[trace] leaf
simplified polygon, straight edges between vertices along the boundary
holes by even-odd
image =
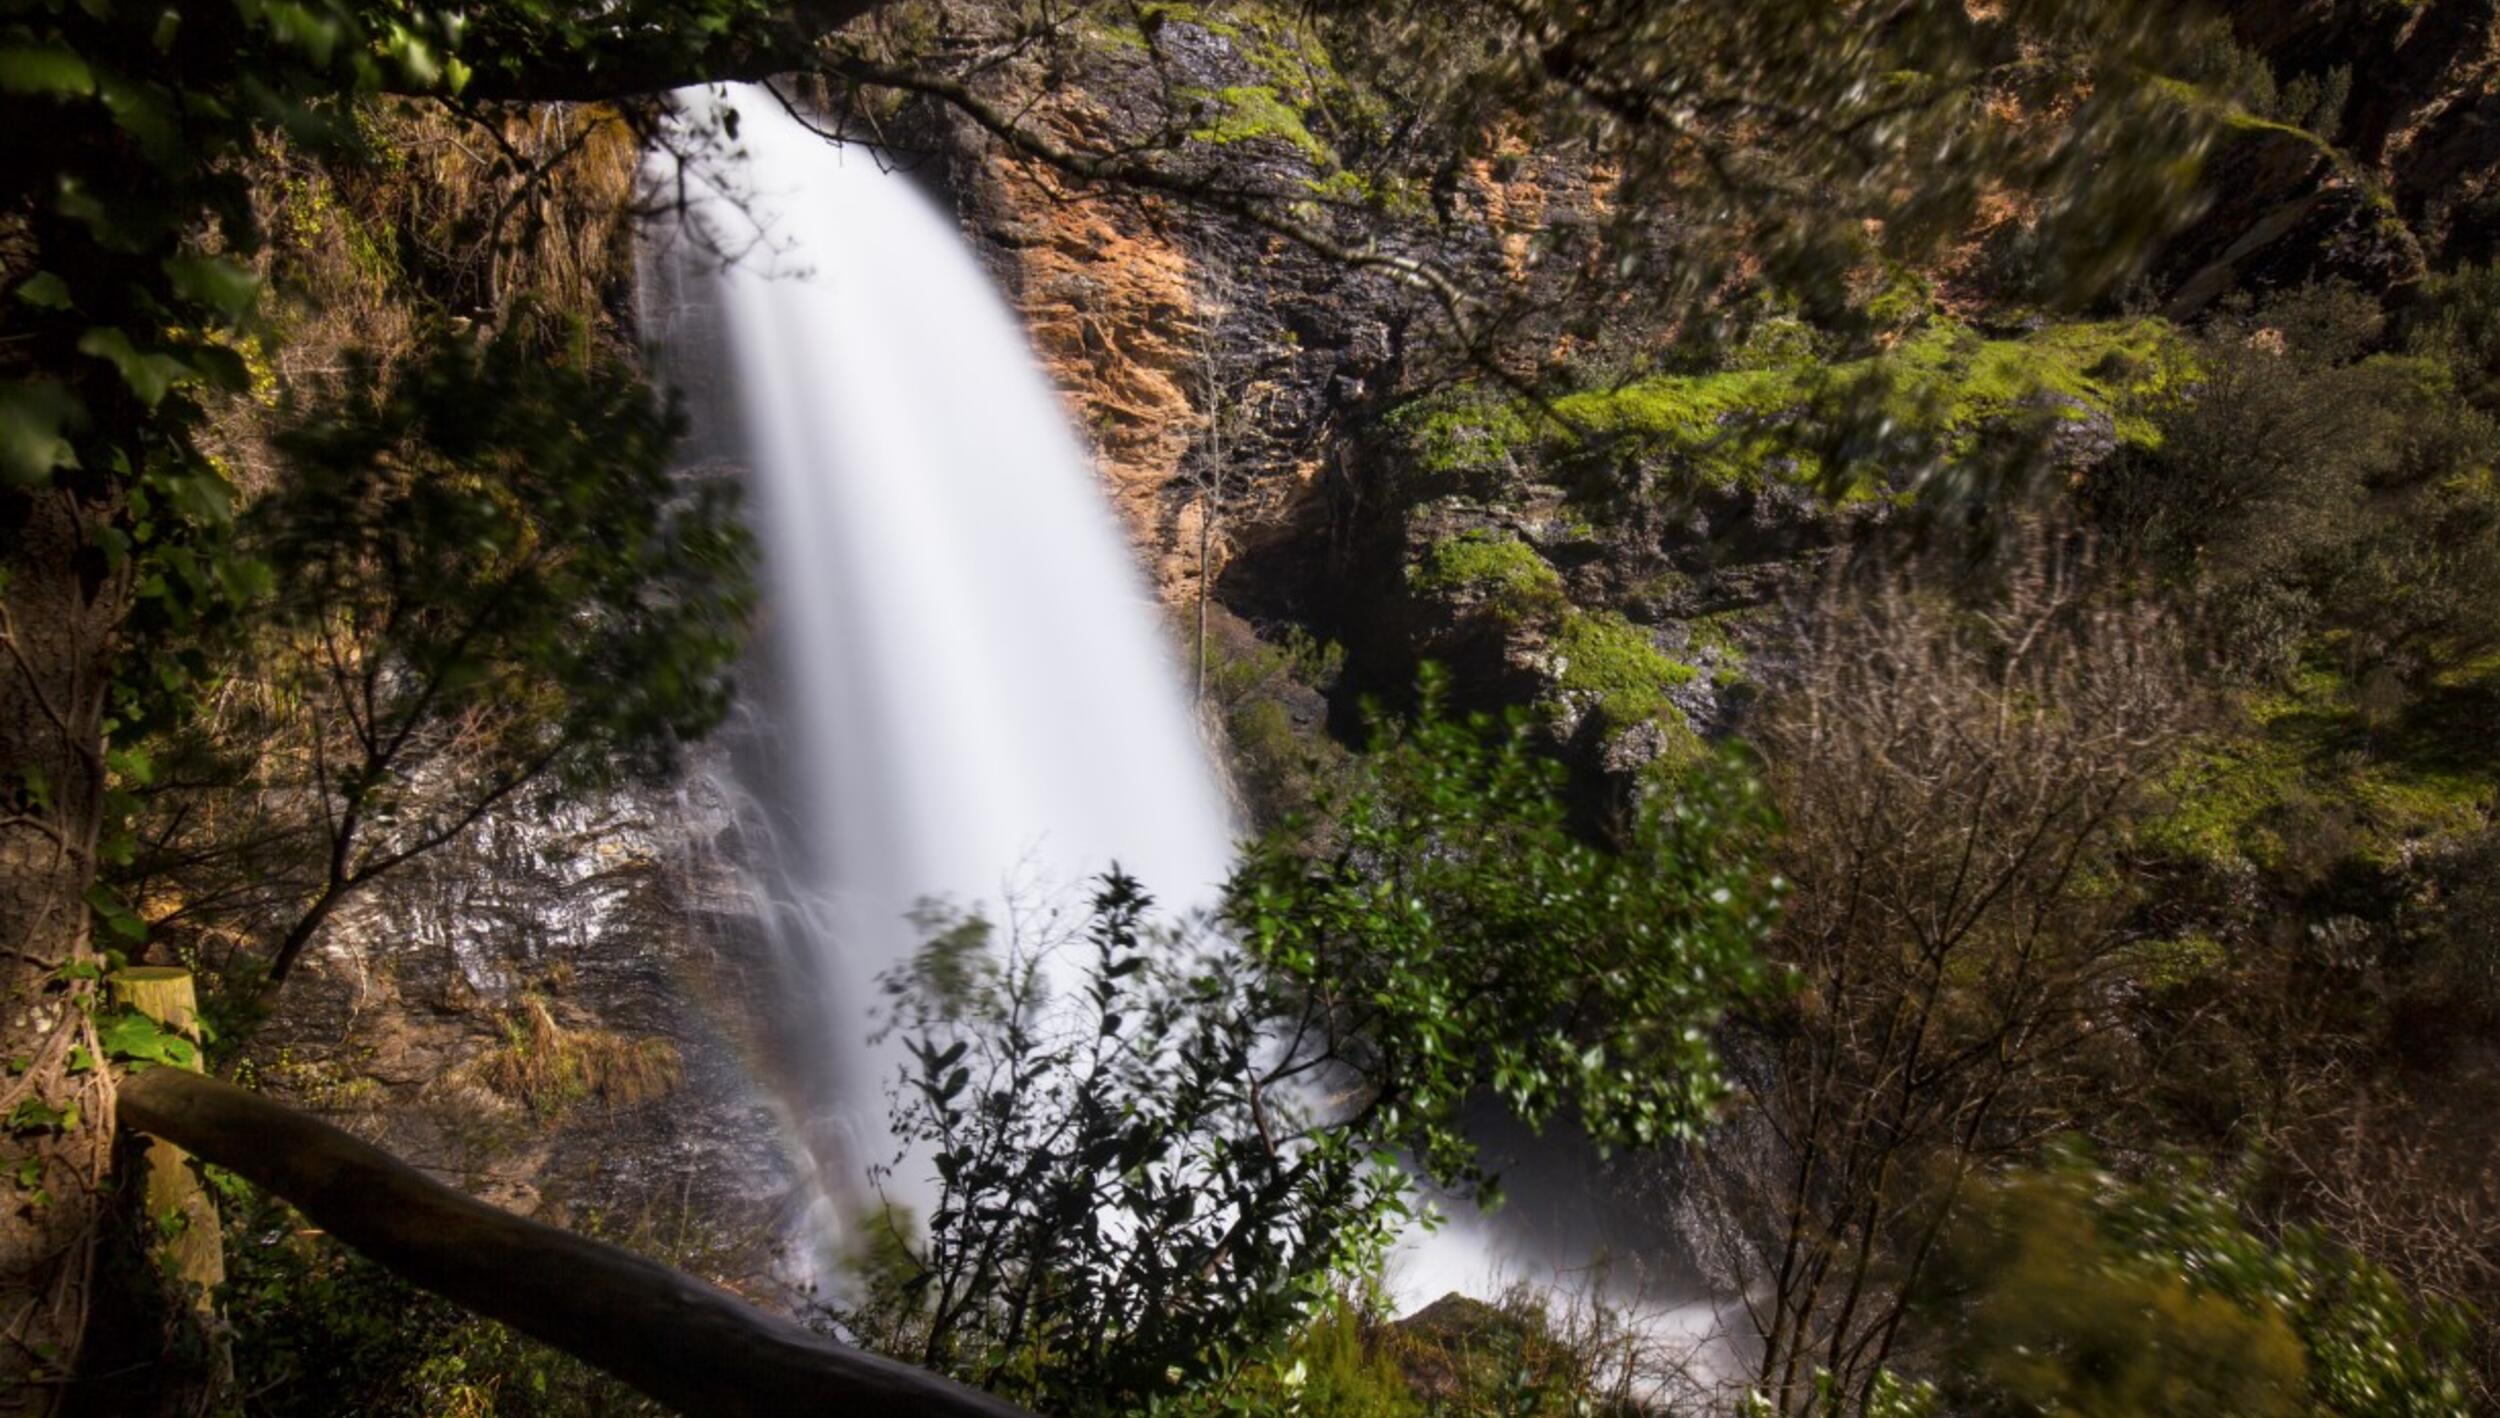
[[[0,91],[82,97],[94,93],[94,76],[85,62],[72,52],[54,47],[13,46],[0,49]]]
[[[99,882],[91,885],[85,895],[86,902],[116,935],[131,941],[145,940],[148,929],[146,922],[138,916],[105,884]]]
[[[80,352],[112,362],[134,395],[152,411],[175,385],[195,376],[188,364],[161,352],[141,351],[134,346],[125,332],[115,327],[97,327],[84,334],[77,347]]]
[[[165,272],[179,295],[216,310],[228,321],[237,320],[249,312],[257,301],[263,280],[259,274],[235,262],[217,257],[174,257],[164,263]]]
[[[47,271],[36,273],[20,284],[15,294],[16,299],[36,308],[49,309],[69,309],[73,302],[66,283],[53,273]]]
[[[98,1037],[109,1057],[134,1065],[167,1064],[195,1070],[199,1065],[199,1054],[196,1046],[188,1039],[134,1009],[124,1009],[98,1020]]]
[[[24,485],[44,480],[57,468],[78,466],[75,453],[64,434],[84,424],[85,410],[78,400],[59,384],[48,380],[0,385],[0,485]]]

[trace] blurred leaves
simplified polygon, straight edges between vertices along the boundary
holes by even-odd
[[[1648,1145],[1686,1136],[1708,1119],[1725,1088],[1710,1030],[1727,1006],[1780,990],[1785,978],[1759,954],[1783,887],[1768,863],[1770,808],[1742,758],[1732,754],[1660,771],[1616,832],[1619,850],[1592,844],[1571,824],[1563,767],[1534,748],[1526,720],[1455,719],[1440,714],[1438,672],[1429,673],[1417,722],[1382,734],[1313,840],[1289,830],[1252,848],[1231,884],[1228,911],[1249,949],[1326,1011],[1373,1089],[1381,1135],[1413,1149],[1426,1173],[1445,1183],[1490,1187],[1457,1123],[1460,1108],[1485,1089],[1533,1125],[1569,1112],[1603,1144]]]

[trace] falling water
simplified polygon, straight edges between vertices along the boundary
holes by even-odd
[[[650,279],[665,288],[657,321],[672,382],[693,387],[699,449],[746,464],[749,511],[761,544],[768,661],[746,704],[742,780],[770,828],[745,854],[799,996],[812,996],[817,1095],[794,1110],[832,1190],[849,1191],[882,1154],[880,1071],[866,1050],[877,977],[917,942],[905,917],[925,898],[991,909],[1067,891],[1116,862],[1169,902],[1207,901],[1230,863],[1231,821],[1148,593],[1019,325],[947,217],[866,146],[834,147],[758,89],[689,102],[684,132],[700,132],[733,106],[735,141],[685,169],[690,218]],[[735,409],[720,428],[702,428],[706,406]]]
[[[734,725],[745,865],[777,953],[785,1018],[775,1067],[789,1122],[834,1209],[857,1201],[866,1164],[884,1156],[880,1074],[865,1045],[876,978],[917,942],[904,918],[925,897],[999,906],[1008,895],[1066,889],[1117,861],[1169,902],[1209,901],[1232,855],[1231,822],[1148,595],[1020,328],[949,219],[866,146],[835,147],[760,89],[736,88],[685,105],[686,132],[718,131],[724,104],[738,113],[727,153],[661,175],[690,205],[674,249],[647,254],[645,293],[671,382],[691,396],[696,456],[743,467],[762,550],[769,632],[759,678]],[[1405,1305],[1586,1265],[1612,1231],[1575,1163],[1533,1147],[1504,1161],[1525,1185],[1505,1219],[1460,1212],[1448,1229],[1408,1247],[1391,1276]]]

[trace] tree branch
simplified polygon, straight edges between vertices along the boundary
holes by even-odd
[[[777,1418],[803,1412],[913,1413],[938,1418],[1032,1418],[1025,1410],[947,1379],[833,1342],[652,1260],[496,1209],[441,1184],[371,1145],[260,1094],[184,1070],[161,1067],[127,1075],[119,1083],[120,1120],[252,1180],[376,1262],[423,1288],[595,1365],[652,1397],[698,1418]]]

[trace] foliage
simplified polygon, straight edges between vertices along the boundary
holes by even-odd
[[[2325,637],[2332,636],[2346,674],[2394,696],[2500,646],[2500,493],[2492,471],[2500,453],[2500,423],[2461,398],[2456,367],[2445,352],[2471,337],[2435,323],[2416,331],[2414,351],[2393,351],[2377,304],[2346,288],[2328,285],[2229,310],[2202,333],[2194,355],[2198,376],[2155,414],[2159,440],[2131,448],[2087,489],[2087,501],[2102,522],[2175,584],[2191,588],[2223,664],[2251,678],[2281,677]]]
[[[252,635],[218,666],[232,681],[215,717],[152,745],[181,790],[145,794],[140,847],[114,881],[134,897],[170,896],[190,927],[278,918],[270,978],[282,978],[336,905],[375,878],[449,842],[496,808],[667,767],[679,740],[707,728],[727,702],[726,668],[742,642],[747,544],[718,488],[689,493],[667,473],[676,427],[630,368],[547,357],[521,322],[490,339],[440,334],[387,373],[360,354],[331,393],[286,411],[276,440],[282,475],[244,517],[242,546],[278,572],[281,590],[252,604]]]
[[[1421,717],[1405,731],[1384,729],[1320,834],[1281,833],[1252,847],[1231,882],[1227,912],[1249,952],[1304,991],[1329,1024],[1328,1042],[1363,1085],[1361,1117],[1408,1148],[1433,1178],[1491,1187],[1456,1124],[1459,1107],[1487,1087],[1533,1125],[1569,1108],[1602,1143],[1647,1144],[1685,1135],[1709,1117],[1724,1088],[1709,1028],[1730,1002],[1770,994],[1781,980],[1756,954],[1781,890],[1762,858],[1769,818],[1749,772],[1735,758],[1707,758],[1652,786],[1617,832],[1618,850],[1592,845],[1570,827],[1561,767],[1532,748],[1525,721],[1453,720],[1438,714],[1439,678],[1428,671]]]
[[[469,1073],[487,1089],[543,1115],[555,1115],[593,1098],[605,1106],[630,1107],[668,1094],[683,1080],[683,1061],[675,1045],[662,1037],[633,1038],[600,1028],[570,1029],[559,1024],[546,1000],[533,996],[524,998],[521,1009],[503,1020],[503,1042],[469,1065]]]
[[[471,345],[454,336],[388,379],[368,367],[352,374],[341,399],[288,429],[279,445],[298,470],[282,492],[255,510],[288,588],[279,608],[293,630],[348,642],[360,674],[384,685],[368,731],[387,740],[419,733],[427,720],[474,719],[495,708],[527,708],[518,721],[491,729],[511,744],[489,762],[543,760],[574,781],[623,765],[664,766],[674,742],[708,727],[727,702],[723,668],[737,649],[745,605],[744,542],[717,487],[689,495],[668,473],[676,424],[655,408],[644,383],[623,369],[546,362],[513,337]],[[375,788],[351,781],[339,789],[350,800]]]
[[[1521,1286],[1492,1303],[1451,1294],[1404,1320],[1388,1321],[1355,1297],[1339,1297],[1269,1353],[1150,1411],[1180,1415],[1309,1415],[1314,1418],[1566,1418],[1644,1412],[1618,1362],[1618,1333],[1554,1315],[1549,1297]]]
[[[2431,1418],[2463,1411],[2465,1316],[2451,1307],[2410,1297],[2382,1270],[2311,1231],[2295,1228],[2269,1240],[2248,1229],[2226,1196],[2196,1172],[2129,1183],[2070,1159],[2043,1171],[2019,1172],[1994,1180],[1942,1252],[1928,1304],[1944,1324],[1943,1386],[1954,1411],[1978,1414],[2199,1412],[2219,1415],[2326,1414],[2363,1418]]]
[[[931,915],[929,943],[890,986],[909,1061],[894,1107],[904,1166],[934,1169],[925,1241],[891,1217],[847,1326],[882,1348],[1046,1406],[1117,1407],[1218,1380],[1304,1326],[1340,1283],[1368,1275],[1406,1212],[1403,1153],[1439,1180],[1496,1189],[1459,1126],[1460,1106],[1488,1091],[1537,1124],[1568,1107],[1599,1138],[1634,1145],[1683,1134],[1707,1117],[1722,1088],[1707,1028],[1731,999],[1767,993],[1778,981],[1754,954],[1778,891],[1759,865],[1766,825],[1752,782],[1734,762],[1705,763],[1655,787],[1612,851],[1573,834],[1558,765],[1530,750],[1525,725],[1441,719],[1428,683],[1424,716],[1353,765],[1354,785],[1318,826],[1288,823],[1247,855],[1228,892],[1225,938],[1152,928],[1143,891],[1115,871],[1094,902],[1083,967],[1053,969],[1046,941],[1015,938],[999,956],[988,922]]]
[[[1197,943],[1153,930],[1143,890],[1116,870],[1102,880],[1069,997],[1053,998],[1054,971],[1039,942],[1017,941],[998,957],[982,924],[957,921],[887,984],[910,1061],[893,1105],[900,1166],[930,1166],[936,1180],[922,1244],[893,1235],[881,1282],[846,1323],[885,1350],[1052,1411],[1114,1411],[1190,1385],[1290,1331],[1324,1298],[1334,1277],[1368,1272],[1404,1214],[1404,1179],[1363,1130],[1335,1121],[1304,1079],[1318,1063],[1295,1044],[1294,1004],[1254,961],[1218,941]]]
[[[1177,1414],[1278,1415],[1328,1415],[1332,1418],[1423,1418],[1427,1407],[1394,1356],[1394,1346],[1384,1328],[1352,1304],[1340,1299],[1324,1308],[1270,1354],[1166,1405]]]
[[[1871,256],[1912,265],[1967,233],[1983,200],[2008,200],[2026,212],[2042,292],[2075,303],[2122,280],[2184,212],[2211,119],[2164,99],[2153,86],[2188,28],[2165,8],[2028,0],[1975,14],[1949,5],[1875,14],[1808,3],[1583,6],[1556,3],[1327,6],[1339,64],[1403,98],[1415,121],[1467,143],[1461,157],[1499,160],[1506,141],[1543,153],[1586,148],[1592,165],[1622,174],[1601,223],[1604,253],[1592,283],[1638,275],[1643,301],[1689,319],[1688,334],[1711,344],[1724,332],[1715,302],[1736,284],[1791,291],[1814,313],[1846,309],[1853,277]],[[1570,234],[1542,230],[1534,238],[1550,257],[1579,256]],[[2016,115],[2063,105],[2061,124],[2027,125]],[[1600,302],[1570,302],[1593,319]]]
[[[1277,644],[1257,642],[1228,649],[1211,660],[1208,697],[1221,710],[1231,745],[1236,784],[1257,828],[1271,828],[1314,809],[1331,781],[1340,773],[1348,751],[1324,731],[1324,696],[1342,676],[1345,655],[1342,645],[1320,642],[1298,628],[1289,628]]]
[[[1731,1048],[1748,1061],[1754,1125],[1720,1132],[1689,1182],[1726,1209],[1764,1278],[1752,1315],[1764,1342],[1754,1377],[1770,1414],[1823,1413],[1832,1393],[1855,1411],[1897,1355],[1912,1351],[1905,1304],[1974,1175],[2027,1154],[2042,1127],[2083,1126],[2117,1106],[2135,1066],[2125,1034],[2102,1027],[2101,1012],[2142,965],[2132,919],[2141,888],[2121,874],[2128,824],[2147,809],[2145,785],[2171,758],[2183,717],[2182,667],[2164,616],[2100,581],[2070,535],[2035,523],[1975,569],[1958,554],[1894,562],[1869,554],[1859,574],[1837,574],[1791,639],[1790,658],[1769,681],[1755,728],[1787,831],[1778,861],[1796,886],[1773,948],[1803,982],[1793,1000],[1740,1018]]]
[[[2394,869],[2429,843],[2475,829],[2500,800],[2489,736],[2482,730],[2500,699],[2493,669],[2480,665],[2434,678],[2392,709],[2374,705],[2365,691],[2339,672],[2334,651],[2325,648],[2284,684],[2248,693],[2230,729],[2209,735],[2184,758],[2165,784],[2174,809],[2146,825],[2140,839],[2143,850],[2231,869],[2258,867],[2289,883],[2315,882],[2356,864],[2373,869]]]
[[[558,1418],[661,1413],[662,1409],[585,1364],[455,1308],[305,1226],[300,1215],[240,1181],[218,1174],[228,1278],[219,1299],[231,1333],[235,1384],[218,1413],[259,1418],[326,1418],[352,1411],[384,1418]]]

